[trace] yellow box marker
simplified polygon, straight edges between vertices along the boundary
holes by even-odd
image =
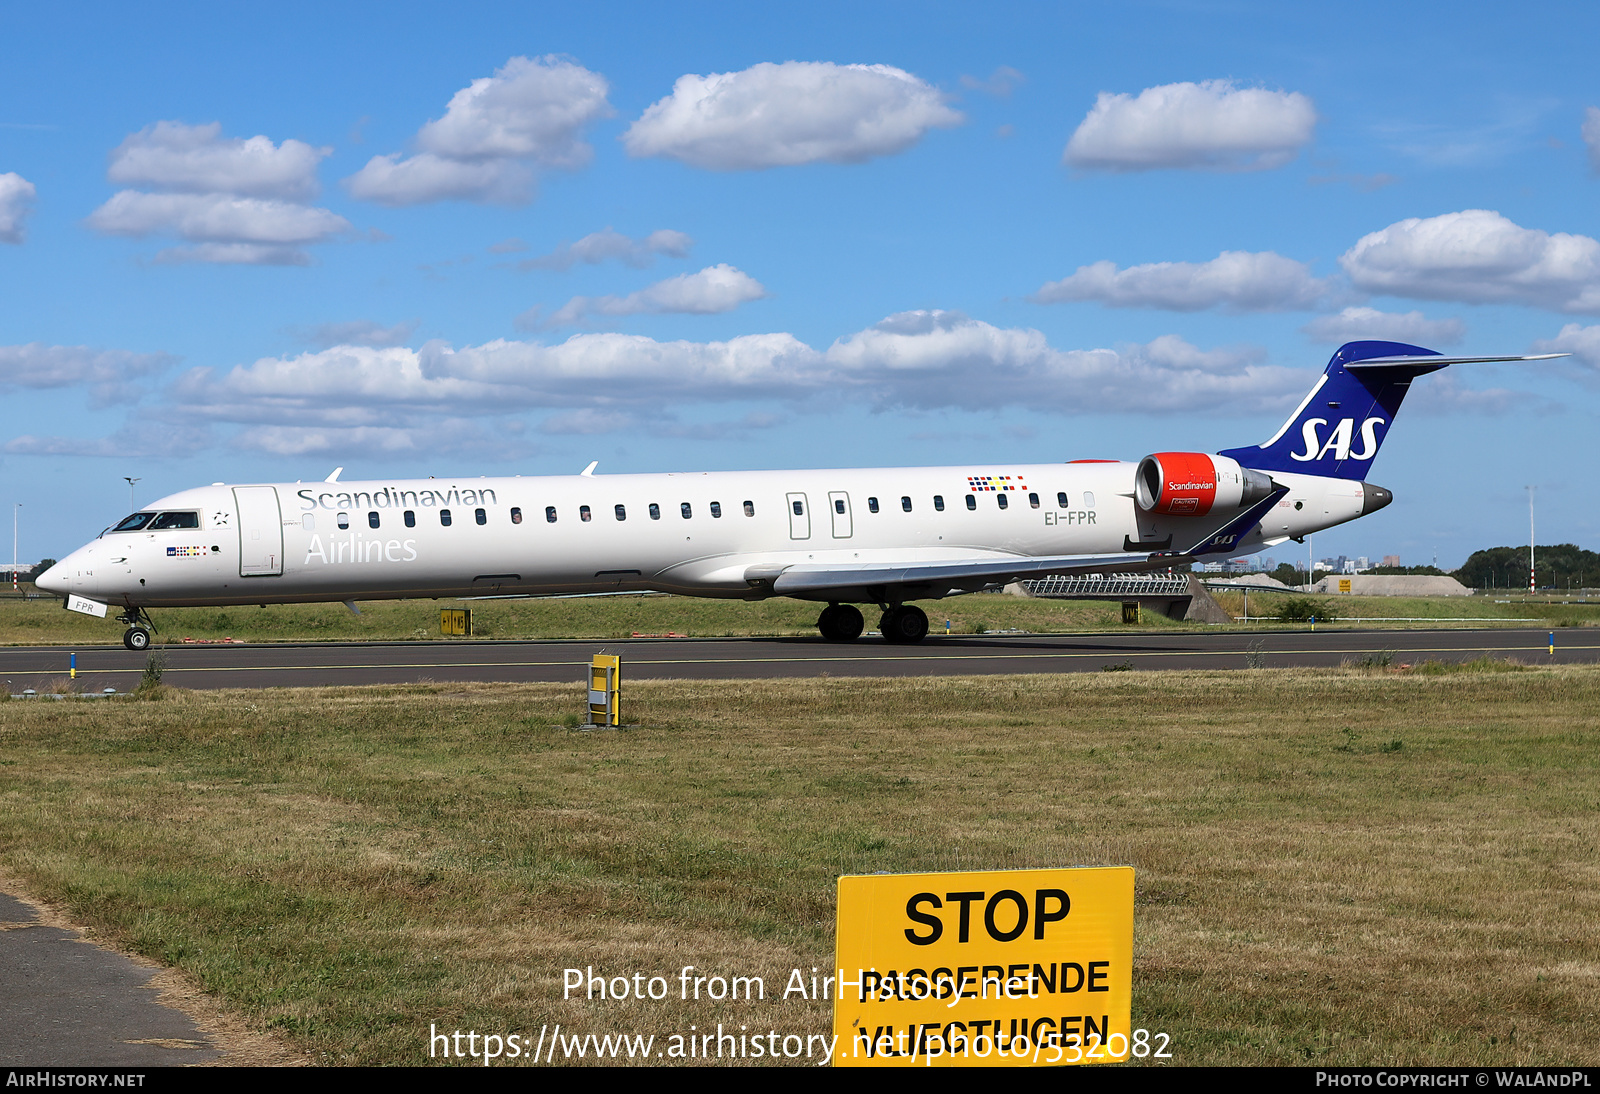
[[[440,609],[440,630],[442,634],[451,635],[469,636],[471,632],[470,609]]]
[[[591,667],[588,700],[589,724],[594,725],[620,726],[620,655],[594,655]]]
[[[1338,581],[1338,591],[1341,593],[1350,593],[1352,590],[1352,580],[1349,578],[1340,578]]]
[[[1130,1053],[1134,868],[1107,867],[955,873],[845,876],[838,881],[834,1026],[837,1066],[1046,1066],[1126,1060]]]

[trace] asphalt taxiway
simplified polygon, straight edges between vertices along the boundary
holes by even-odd
[[[290,687],[456,681],[503,682],[580,681],[593,654],[621,654],[626,679],[750,679],[829,676],[913,676],[1083,672],[1109,669],[1243,669],[1249,667],[1332,667],[1371,656],[1388,657],[1393,664],[1468,660],[1487,655],[1532,664],[1600,663],[1600,629],[1571,628],[1554,631],[1555,653],[1549,653],[1549,630],[1531,628],[1473,629],[1459,627],[1421,630],[1226,631],[1134,634],[934,636],[917,646],[894,646],[870,635],[854,643],[831,643],[815,638],[510,641],[478,640],[306,644],[174,645],[154,650],[166,657],[164,683],[187,688]],[[133,690],[145,669],[148,655],[110,646],[0,648],[0,682],[14,694],[70,688],[87,693]],[[79,668],[75,682],[68,679],[72,654]]]

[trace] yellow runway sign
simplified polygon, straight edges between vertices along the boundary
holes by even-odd
[[[835,998],[836,1065],[842,1066],[1041,1066],[1118,1061],[1129,1058],[1134,871],[1131,867],[1088,868],[840,877],[838,887],[837,960],[840,979]]]

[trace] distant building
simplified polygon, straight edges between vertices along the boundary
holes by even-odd
[[[1385,567],[1393,567],[1397,568],[1401,566],[1400,555],[1384,555],[1381,563]]]

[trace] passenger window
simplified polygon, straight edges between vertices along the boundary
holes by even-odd
[[[557,512],[555,506],[548,506],[545,511],[547,522],[554,523],[557,521]]]
[[[911,498],[908,496],[902,496],[901,501],[903,511],[908,512],[912,512],[913,508]]]
[[[313,513],[305,513],[302,518],[302,526],[304,530],[311,531],[315,531],[315,518]]]
[[[683,519],[691,519],[692,515],[692,511],[691,504],[687,502],[682,502],[680,508],[681,515]]]
[[[803,516],[804,512],[803,501],[795,500],[792,504],[794,516]]]
[[[475,508],[475,520],[478,525],[486,525],[487,521],[487,517],[486,510],[482,508]]]
[[[753,517],[755,514],[755,508],[752,500],[745,500],[743,503],[744,514],[748,517]]]
[[[592,518],[591,508],[587,505],[580,505],[580,520],[583,522],[590,522]]]
[[[1086,491],[1082,496],[1082,503],[1085,509],[1091,509],[1095,507],[1095,495],[1091,492]]]
[[[441,526],[448,527],[452,525],[452,514],[450,509],[441,509],[439,514]]]
[[[624,504],[619,503],[615,505],[614,509],[616,520],[620,522],[626,520],[626,512]]]
[[[935,495],[933,500],[936,511],[943,512],[945,508],[945,504],[942,495]]]
[[[966,507],[970,510],[976,510],[977,506],[975,495],[968,493],[965,497]]]
[[[841,515],[845,513],[846,509],[845,501],[842,499],[834,499],[834,505],[836,513]]]
[[[997,495],[998,507],[1003,510],[1008,508],[1008,499],[1006,493],[998,493]]]
[[[660,508],[658,503],[650,503],[648,509],[650,519],[655,520],[660,520]]]
[[[714,501],[709,504],[710,512],[713,518],[720,519],[722,514],[721,509],[720,502]]]
[[[339,529],[344,530],[349,528],[349,514],[345,512],[339,512],[336,518],[336,522]]]
[[[1040,508],[1040,499],[1038,493],[1030,493],[1029,496],[1030,506],[1035,509]]]
[[[415,512],[411,510],[404,511],[403,518],[404,525],[409,528],[416,526],[416,519]]]
[[[511,522],[515,525],[521,525],[523,518],[521,507],[512,507],[510,511]]]
[[[380,514],[376,511],[369,511],[368,516],[369,527],[376,529],[380,527]]]
[[[879,500],[875,497],[868,497],[868,507],[870,512],[875,514],[879,512]]]
[[[1069,504],[1068,495],[1064,492],[1058,492],[1057,498],[1058,502],[1058,507],[1064,509],[1069,508]]]

